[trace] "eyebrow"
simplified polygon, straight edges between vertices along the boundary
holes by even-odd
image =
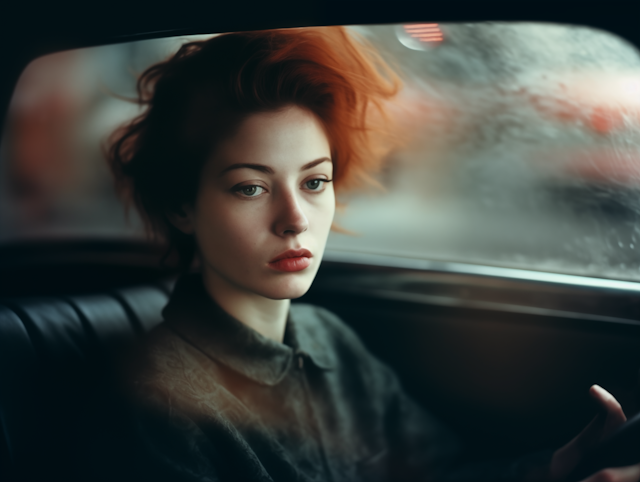
[[[265,165],[250,163],[237,163],[227,167],[220,173],[220,177],[230,171],[238,169],[251,169],[259,171],[268,174],[274,174],[274,170],[270,167]],[[324,157],[310,162],[301,167],[300,171],[304,171],[312,168],[324,162],[328,162],[332,161],[326,157]]]

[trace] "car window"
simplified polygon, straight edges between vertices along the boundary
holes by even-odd
[[[640,58],[635,47],[610,33],[580,26],[527,23],[424,24],[349,27],[373,43],[403,79],[403,89],[389,109],[398,129],[398,142],[377,178],[384,189],[372,187],[343,196],[336,222],[352,234],[331,233],[327,254],[356,252],[506,267],[636,281],[640,279]],[[102,150],[112,129],[139,113],[136,105],[126,100],[135,96],[135,77],[151,64],[164,58],[192,37],[175,37],[61,52],[37,59],[23,72],[11,102],[0,151],[0,243],[42,237],[89,237],[142,238],[141,224],[133,211],[126,216],[114,192]]]

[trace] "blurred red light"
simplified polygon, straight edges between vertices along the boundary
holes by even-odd
[[[421,24],[405,25],[404,30],[410,37],[418,39],[421,42],[441,42],[444,38],[442,32],[436,22],[431,24]]]

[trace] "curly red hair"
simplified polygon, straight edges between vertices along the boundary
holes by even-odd
[[[195,201],[201,168],[219,141],[230,136],[246,116],[257,112],[277,110],[287,105],[297,105],[308,109],[318,117],[324,127],[330,143],[334,173],[333,177],[337,193],[371,180],[379,166],[389,139],[384,104],[399,91],[400,80],[373,48],[362,39],[355,40],[342,26],[231,33],[185,44],[171,58],[147,68],[137,82],[138,104],[146,107],[145,112],[113,133],[107,155],[120,194],[139,211],[150,233],[169,243],[170,250],[177,250],[184,265],[189,265],[195,252],[195,240],[176,229],[165,215]]]

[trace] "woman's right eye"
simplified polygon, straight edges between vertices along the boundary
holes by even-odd
[[[262,187],[257,185],[250,185],[246,186],[242,186],[236,189],[236,192],[238,192],[244,196],[247,197],[256,197],[260,194],[266,190]]]

